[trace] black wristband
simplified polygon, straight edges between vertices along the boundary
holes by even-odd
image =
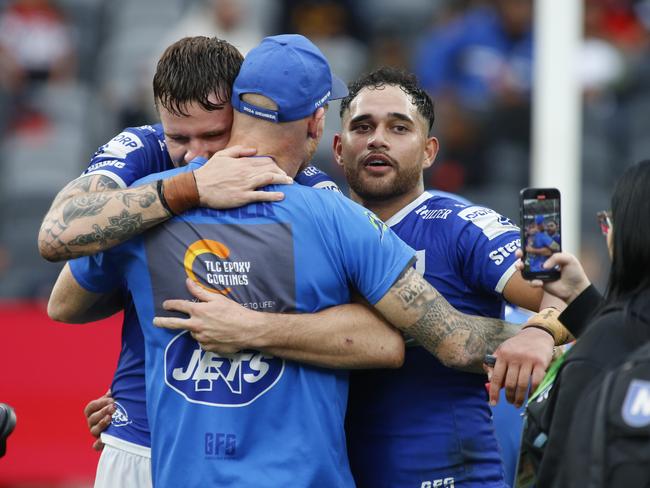
[[[156,188],[158,196],[161,202],[161,203],[167,212],[171,215],[175,215],[173,211],[171,209],[164,195],[163,184],[163,180],[159,180],[158,179]]]

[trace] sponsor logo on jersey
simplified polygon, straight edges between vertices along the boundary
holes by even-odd
[[[506,233],[515,231],[519,233],[519,228],[515,225],[507,218],[488,208],[477,206],[470,206],[458,212],[458,216],[463,219],[472,223],[481,229],[484,235],[490,240]]]
[[[105,160],[107,161],[102,161],[95,163],[91,165],[86,169],[85,173],[89,173],[102,168],[110,167],[114,167],[118,169],[121,169],[125,167],[125,163],[123,161],[115,160]]]
[[[644,427],[650,425],[650,382],[635,379],[630,382],[622,408],[622,417],[625,423],[630,426],[636,428]]]
[[[132,423],[132,420],[129,418],[127,410],[119,402],[115,401],[114,404],[116,409],[112,416],[111,424],[116,427],[123,427]]]
[[[438,219],[445,219],[451,214],[452,210],[448,209],[435,209],[429,210],[426,205],[424,205],[413,212],[420,216],[423,220]]]
[[[255,224],[195,223],[178,219],[161,225],[146,235],[145,242],[148,268],[152,286],[154,314],[160,316],[179,316],[183,315],[161,309],[163,301],[170,296],[191,299],[185,284],[187,277],[209,292],[222,294],[249,308],[274,312],[295,311],[294,243],[290,224]],[[155,330],[154,337],[164,345],[164,378],[166,386],[190,402],[223,407],[239,407],[250,404],[271,389],[281,378],[285,365],[284,361],[261,352],[245,350],[233,355],[222,355],[202,350],[199,345],[187,331],[176,334],[166,330]]]
[[[174,337],[168,344],[165,350],[165,381],[167,385],[191,402],[220,407],[241,407],[251,403],[271,389],[282,376],[284,369],[284,361],[259,351],[243,351],[230,355],[222,355],[202,350],[187,330]]]
[[[143,147],[143,144],[139,137],[133,133],[127,132],[121,132],[106,144],[100,147],[93,157],[101,156],[107,158],[113,158],[119,160],[126,158],[127,155],[137,149]]]
[[[314,166],[308,166],[299,173],[301,174],[310,177],[317,176],[323,174],[324,174],[321,170]]]
[[[234,458],[237,452],[237,436],[231,433],[211,432],[206,432],[204,435],[204,453],[206,459],[225,459]]]
[[[388,226],[372,212],[367,210],[363,212],[368,218],[372,226],[379,232],[380,236],[380,241],[384,241],[383,240],[384,233],[388,230]]]
[[[453,477],[448,477],[429,481],[422,481],[420,488],[455,488],[455,482]]]
[[[517,238],[503,246],[501,246],[489,253],[489,258],[498,266],[502,264],[505,260],[508,257],[516,251],[521,245],[520,238]]]
[[[332,181],[324,181],[317,183],[312,186],[313,188],[322,189],[323,189],[340,193],[342,193],[338,185]]]
[[[155,133],[156,131],[154,127],[150,125],[142,125],[144,126],[140,126],[137,128],[143,131],[151,133]]]
[[[230,260],[230,249],[221,242],[207,239],[203,239],[193,243],[188,247],[183,260],[184,267],[187,277],[208,291],[225,295],[231,292],[232,286],[248,286],[251,269],[251,262],[246,260]],[[200,276],[204,277],[204,281],[198,278],[194,270],[195,262],[200,255],[208,255],[201,261],[202,271]],[[207,281],[207,286],[202,283]]]

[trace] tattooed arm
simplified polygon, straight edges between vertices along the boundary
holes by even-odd
[[[58,261],[96,253],[125,241],[151,227],[170,218],[170,214],[161,203],[156,190],[156,182],[126,189],[119,189],[115,181],[104,175],[89,175],[73,181],[57,195],[41,226],[38,240],[40,254],[49,261]]]
[[[408,336],[415,339],[447,366],[482,373],[482,364],[485,354],[494,352],[503,341],[513,336],[519,331],[519,327],[499,319],[464,314],[451,306],[443,296],[412,268],[408,268],[387,293],[375,306],[387,319],[392,324]],[[539,360],[532,357],[531,361]]]
[[[50,261],[58,261],[96,253],[113,247],[170,218],[156,191],[156,182],[126,189],[118,189],[118,185],[109,177],[102,175],[88,175],[72,182],[59,193],[44,219],[39,234],[39,251],[44,258]],[[258,188],[273,184],[289,184],[294,181],[268,157],[244,157],[255,153],[255,149],[233,146],[214,154],[208,162],[194,172],[197,189],[201,206],[220,209],[237,207],[252,202],[281,200],[284,196],[281,192],[256,190]]]

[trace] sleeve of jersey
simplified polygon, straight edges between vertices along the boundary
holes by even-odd
[[[407,245],[382,221],[370,211],[341,196],[336,199],[338,204],[327,220],[332,227],[331,233],[332,239],[339,247],[342,264],[349,282],[373,305],[379,301],[392,286],[403,271],[414,262],[415,251]]]
[[[465,282],[470,283],[475,287],[489,293],[501,294],[506,284],[516,270],[515,266],[516,259],[515,252],[520,246],[520,235],[519,228],[508,219],[486,208],[486,213],[479,216],[479,212],[464,214],[474,218],[464,220],[458,243],[457,255]]]
[[[296,175],[295,180],[298,183],[302,185],[321,189],[325,189],[341,193],[340,189],[336,183],[332,179],[329,175],[314,166],[308,166]]]
[[[80,286],[86,290],[93,293],[104,293],[112,291],[120,285],[121,281],[117,272],[118,268],[117,264],[111,252],[104,252],[92,256],[88,256],[75,259],[69,261],[70,270]]]
[[[96,151],[83,175],[104,175],[109,177],[122,188],[126,188],[138,179],[154,171],[150,166],[154,159],[150,153],[151,149],[148,143],[143,136],[131,129],[126,129],[101,147]]]

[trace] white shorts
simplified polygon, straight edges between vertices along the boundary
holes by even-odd
[[[94,488],[114,488],[118,487],[129,488],[152,488],[151,466],[151,462],[150,458],[120,449],[109,445],[105,445],[102,451],[97,468]]]

